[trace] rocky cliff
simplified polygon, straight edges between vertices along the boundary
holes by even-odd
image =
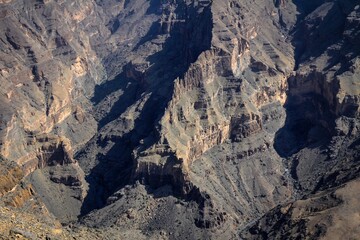
[[[39,215],[53,219],[43,232],[13,225],[0,231],[4,236],[26,235],[39,238],[53,234],[66,238],[120,239],[124,238],[145,239],[229,239],[240,238],[259,239],[297,237],[318,238],[331,235],[335,231],[325,219],[353,206],[353,196],[346,193],[348,188],[358,193],[359,162],[359,51],[360,1],[281,1],[135,0],[84,1],[52,0],[41,1],[9,0],[0,2],[0,154],[5,158],[0,164],[0,196],[8,212],[20,213],[34,198],[44,211]],[[338,229],[354,230],[358,221],[345,228],[345,217],[338,216]],[[35,212],[27,209],[25,218],[31,218]],[[55,217],[69,227],[61,229]],[[316,208],[333,210],[325,212]]]

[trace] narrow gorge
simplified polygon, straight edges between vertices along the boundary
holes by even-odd
[[[0,239],[343,239],[356,239],[360,234],[360,207],[358,203],[360,168],[360,113],[360,0],[315,0],[310,2],[299,0],[222,0],[0,0]]]

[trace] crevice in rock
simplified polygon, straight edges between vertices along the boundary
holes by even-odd
[[[132,105],[138,101],[144,101],[139,114],[136,118],[133,126],[129,132],[118,136],[109,133],[100,134],[93,139],[93,143],[105,148],[111,143],[111,148],[104,153],[98,153],[96,157],[98,162],[96,166],[92,168],[86,178],[89,184],[89,190],[82,206],[81,215],[85,215],[94,209],[103,207],[106,203],[106,199],[116,191],[128,184],[132,184],[139,179],[144,184],[156,188],[167,184],[174,185],[174,189],[182,189],[184,184],[181,168],[175,176],[160,172],[158,168],[154,168],[155,172],[146,170],[139,170],[136,164],[137,160],[134,151],[140,151],[159,141],[158,123],[171,99],[174,85],[174,79],[183,77],[189,67],[203,51],[210,49],[211,39],[212,14],[209,6],[205,7],[200,15],[196,7],[186,5],[182,0],[175,4],[176,9],[170,9],[166,24],[169,24],[169,32],[161,30],[154,32],[160,24],[156,23],[150,30],[141,43],[145,44],[150,41],[155,41],[159,34],[168,36],[161,51],[149,56],[145,59],[149,64],[141,71],[142,65],[132,62],[125,66],[122,73],[115,79],[106,83],[95,91],[93,101],[99,104],[108,94],[109,86],[115,86],[110,92],[122,91],[123,95],[116,102],[99,120],[99,130],[113,127],[113,121],[118,121],[120,116]],[[170,153],[168,162],[170,168],[174,168],[174,163],[178,161],[172,158]],[[86,154],[83,150],[77,156],[80,160],[80,164],[87,164],[81,160]],[[131,91],[126,88],[132,84]]]

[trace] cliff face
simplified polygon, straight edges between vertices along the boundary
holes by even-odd
[[[244,239],[286,239],[290,238],[321,239],[356,238],[359,221],[353,218],[353,213],[358,213],[357,207],[354,203],[352,193],[358,193],[359,168],[358,164],[359,154],[358,144],[359,132],[359,85],[357,67],[359,48],[353,41],[359,38],[359,23],[355,24],[359,19],[359,1],[355,1],[319,2],[313,5],[299,4],[298,7],[304,19],[296,25],[297,33],[294,34],[293,41],[296,48],[296,70],[288,80],[288,97],[285,105],[287,118],[284,126],[279,130],[275,139],[275,148],[279,155],[288,159],[290,174],[294,180],[296,197],[301,199],[284,205],[279,206],[263,216],[251,226],[247,226],[240,234]],[[336,16],[337,22],[332,21]]]
[[[7,163],[2,157],[1,159],[1,186],[0,195],[3,196],[8,192],[10,192],[20,181],[23,177],[24,175],[20,168],[14,163],[13,164]]]
[[[95,83],[98,77],[90,78],[85,76],[94,72],[96,60],[92,60],[94,66],[90,65],[91,59],[95,57],[89,46],[88,39],[80,38],[81,33],[74,34],[73,24],[80,19],[86,12],[77,12],[77,16],[71,14],[67,9],[54,2],[44,2],[14,1],[9,4],[2,4],[1,68],[2,88],[2,120],[3,118],[1,153],[6,157],[28,168],[27,173],[32,171],[39,165],[43,165],[38,160],[44,152],[50,152],[52,148],[57,148],[59,140],[63,146],[67,142],[73,142],[65,151],[72,147],[76,149],[78,145],[87,141],[96,125],[90,116],[79,116],[82,114],[89,115],[83,110],[86,106],[84,100],[91,88],[85,89],[81,87],[89,82]],[[76,128],[88,124],[90,132],[77,139],[72,139],[67,123]],[[53,139],[42,140],[50,133]],[[84,8],[91,8],[90,4]]]
[[[263,226],[263,221],[278,221],[279,207],[269,212],[273,207],[303,198],[315,199],[328,188],[334,189],[358,176],[359,98],[359,1],[314,1],[308,4],[294,1],[210,1],[204,0],[138,1],[66,1],[49,0],[41,1],[0,1],[0,116],[0,154],[16,164],[0,173],[0,197],[28,180],[32,185],[24,185],[11,206],[15,208],[28,204],[32,196],[41,199],[49,211],[64,223],[81,219],[76,228],[63,232],[63,236],[102,237],[108,232],[116,238],[235,238],[239,233],[246,238],[267,238],[277,225]],[[282,227],[288,231],[297,231],[291,219],[300,217],[279,210],[292,223]],[[96,235],[89,227],[100,227]],[[266,213],[263,220],[255,221]]]
[[[234,219],[240,226],[246,223],[254,216],[260,215],[265,211],[291,196],[291,184],[284,178],[285,168],[273,148],[273,136],[283,121],[281,105],[286,101],[286,80],[294,63],[291,58],[292,48],[290,44],[283,42],[286,51],[281,53],[275,44],[282,39],[280,34],[269,37],[262,31],[257,22],[239,21],[239,17],[246,19],[259,19],[266,12],[258,11],[250,12],[252,6],[244,4],[242,6],[235,2],[227,3],[216,2],[212,4],[213,23],[211,49],[203,52],[187,71],[183,79],[178,79],[175,83],[173,96],[161,121],[161,130],[164,139],[162,143],[166,142],[176,157],[182,161],[183,173],[190,182],[202,191],[207,193],[210,198],[205,200],[228,214],[224,220],[218,220],[204,210],[200,221],[202,226],[212,228],[221,226],[226,219]],[[262,118],[274,111],[275,118],[268,117],[266,124]],[[277,29],[272,23],[266,29]],[[140,165],[144,158],[139,158]],[[150,160],[157,159],[151,156]]]

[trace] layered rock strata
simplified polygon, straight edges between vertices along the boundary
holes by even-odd
[[[359,97],[359,33],[359,1],[315,1],[307,3],[288,1],[210,1],[204,0],[138,1],[68,1],[35,1],[13,0],[0,2],[0,116],[0,154],[14,163],[0,173],[0,194],[13,209],[29,206],[33,198],[64,223],[81,219],[74,228],[64,230],[62,237],[103,238],[110,234],[113,239],[130,238],[148,239],[219,238],[233,239],[237,237],[254,238],[280,237],[273,234],[278,224],[263,223],[281,221],[275,216],[284,215],[286,220],[280,228],[295,237],[299,222],[291,218],[307,219],[309,214],[292,214],[320,197],[336,207],[342,206],[333,195],[341,195],[342,200],[353,198],[338,192],[347,181],[355,191],[358,175]],[[323,236],[329,227],[326,223],[320,233],[306,232],[299,236]],[[6,235],[27,234],[22,231],[6,229]]]

